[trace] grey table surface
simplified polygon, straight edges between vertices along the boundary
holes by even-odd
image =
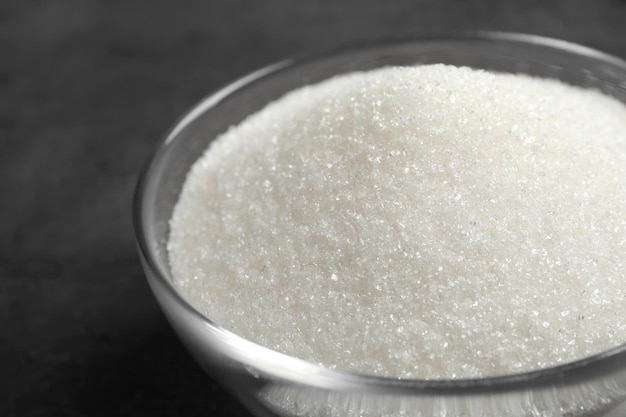
[[[500,30],[545,35],[580,43],[626,58],[626,0],[515,1],[413,0],[359,1],[220,0],[150,1],[128,0],[4,0],[0,5],[0,416],[248,416],[247,412],[194,363],[165,321],[148,289],[136,254],[131,216],[132,194],[139,171],[163,133],[185,110],[211,91],[254,69],[287,57],[376,39],[401,38],[463,30]]]

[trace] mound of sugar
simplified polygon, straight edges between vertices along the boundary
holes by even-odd
[[[571,361],[626,342],[626,107],[612,98],[555,81],[439,65],[374,70],[341,76],[293,91],[222,135],[191,169],[171,221],[170,258],[175,284],[191,304],[213,321],[258,344],[330,367],[398,377],[435,378],[478,377],[520,372]]]

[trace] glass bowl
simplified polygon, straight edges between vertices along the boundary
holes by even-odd
[[[562,41],[527,35],[480,32],[458,36],[429,38],[356,48],[306,60],[286,60],[256,71],[234,82],[203,100],[187,113],[164,138],[142,173],[135,194],[134,217],[139,253],[149,284],[171,325],[200,365],[235,395],[253,413],[259,416],[411,416],[434,417],[626,417],[626,345],[564,365],[521,374],[476,379],[426,380],[388,378],[328,369],[260,346],[231,333],[200,314],[178,294],[172,284],[166,246],[169,230],[168,223],[188,170],[216,136],[289,91],[342,73],[394,65],[412,65],[439,63],[468,66],[501,72],[522,73],[561,80],[574,85],[598,89],[626,103],[626,62],[594,50]]]

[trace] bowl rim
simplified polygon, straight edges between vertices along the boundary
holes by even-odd
[[[366,390],[383,387],[396,391],[406,391],[442,395],[456,395],[517,390],[574,383],[626,368],[626,343],[587,357],[558,365],[520,373],[474,378],[426,379],[383,376],[339,369],[332,369],[264,347],[235,334],[210,320],[191,306],[175,288],[170,280],[169,271],[163,269],[148,238],[144,212],[149,208],[147,191],[152,183],[152,175],[158,162],[167,154],[169,147],[183,130],[205,112],[236,91],[267,76],[274,75],[295,66],[305,65],[344,53],[431,42],[448,42],[457,41],[478,42],[493,41],[524,45],[555,50],[592,59],[616,66],[626,72],[626,60],[589,47],[563,40],[532,34],[492,31],[466,31],[360,43],[275,62],[234,80],[225,86],[206,96],[194,105],[176,121],[156,145],[140,172],[134,192],[132,217],[138,251],[149,279],[166,291],[167,295],[189,314],[211,329],[213,333],[238,350],[248,361],[242,364],[259,370],[268,376],[318,387],[341,386]],[[626,90],[626,84],[619,86]]]

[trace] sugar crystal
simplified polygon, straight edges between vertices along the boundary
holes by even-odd
[[[525,371],[571,361],[626,342],[626,106],[600,93],[549,80],[441,65],[428,65],[346,74],[291,92],[220,136],[190,171],[171,220],[169,252],[174,284],[192,305],[215,322],[245,338],[287,354],[335,368],[406,378],[449,378],[490,376]]]

